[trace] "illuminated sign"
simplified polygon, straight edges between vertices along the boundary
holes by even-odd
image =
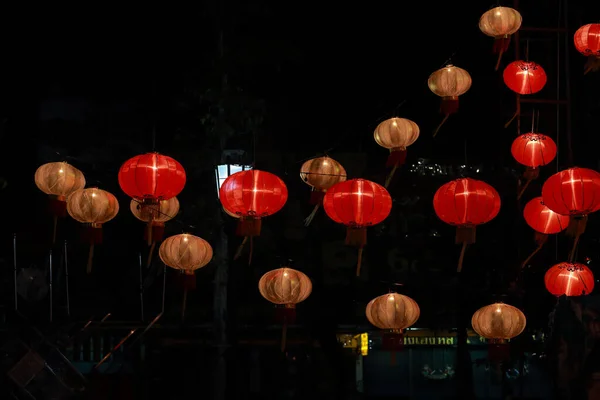
[[[368,355],[369,345],[369,337],[367,333],[363,333],[361,334],[360,335],[360,350],[362,355],[364,356]]]

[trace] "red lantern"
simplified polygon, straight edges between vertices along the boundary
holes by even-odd
[[[543,89],[547,81],[547,77],[543,68],[537,63],[528,61],[518,60],[511,63],[506,67],[503,73],[503,79],[508,88],[517,93],[523,95],[527,95],[536,93]]]
[[[530,260],[540,250],[547,240],[549,234],[555,234],[564,230],[569,226],[570,217],[558,214],[551,210],[544,204],[541,196],[533,199],[528,202],[525,207],[523,213],[526,222],[535,232],[535,240],[538,246],[530,256],[523,262],[522,267],[525,267]]]
[[[589,58],[588,63],[586,63],[585,75],[593,69],[595,70],[600,67],[600,23],[596,23],[594,24],[588,24],[581,27],[577,30],[574,36],[574,42],[577,49],[581,54]]]
[[[542,188],[542,196],[544,204],[553,211],[562,215],[569,215],[572,217],[567,232],[571,236],[575,237],[573,248],[569,257],[569,261],[572,262],[580,235],[584,233],[588,214],[597,210],[600,206],[600,174],[594,170],[583,168],[574,167],[558,172],[547,179]]]
[[[499,213],[501,202],[499,194],[493,187],[482,181],[469,178],[462,178],[447,183],[438,189],[434,196],[433,203],[435,212],[440,219],[446,223],[457,227],[455,243],[463,245],[459,259],[457,271],[461,271],[467,244],[475,244],[476,236],[476,226],[489,222]]]
[[[376,183],[362,179],[352,179],[335,185],[328,190],[324,198],[323,203],[326,214],[334,221],[347,226],[346,245],[358,247],[357,277],[359,276],[361,264],[363,248],[366,244],[366,228],[378,224],[387,218],[390,213],[392,205],[392,199],[384,187]]]
[[[284,182],[277,176],[268,172],[253,169],[239,172],[231,175],[221,185],[219,197],[223,207],[231,213],[241,216],[238,223],[237,235],[251,239],[251,245],[249,262],[251,262],[252,252],[252,238],[260,235],[262,218],[278,212],[286,203],[288,196],[288,191]],[[245,240],[238,249],[234,259],[239,258]]]
[[[519,136],[514,140],[511,149],[511,153],[517,162],[527,167],[524,176],[526,181],[519,193],[518,198],[519,200],[531,181],[539,176],[539,167],[549,164],[556,156],[557,152],[557,147],[555,142],[549,137],[545,135],[537,133],[527,133]]]
[[[588,295],[593,291],[595,281],[593,273],[586,265],[578,263],[572,263],[562,262],[550,268],[546,273],[544,279],[545,285],[548,291],[553,295],[558,297],[564,295],[569,297],[576,296]]]
[[[147,237],[148,245],[152,245],[152,228],[154,219],[158,218],[156,212],[159,208],[158,203],[163,200],[168,200],[176,196],[183,190],[186,180],[186,174],[180,163],[170,157],[155,153],[148,153],[133,157],[125,162],[121,167],[118,174],[119,185],[126,194],[141,203],[142,212],[149,213]]]

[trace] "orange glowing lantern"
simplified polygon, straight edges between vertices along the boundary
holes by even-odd
[[[482,15],[479,21],[479,28],[485,35],[495,38],[493,52],[498,54],[497,63],[495,69],[497,71],[499,67],[502,56],[508,49],[510,42],[510,37],[520,29],[522,22],[522,16],[517,10],[507,7],[498,6],[489,10]]]
[[[386,120],[380,123],[376,128],[374,132],[375,141],[381,146],[389,150],[390,154],[387,161],[386,166],[393,168],[386,180],[384,187],[388,187],[397,168],[405,163],[406,157],[406,148],[411,145],[418,139],[420,132],[419,126],[414,122],[408,119],[395,117]]]
[[[526,326],[526,317],[520,310],[515,307],[502,303],[496,303],[483,307],[476,311],[472,317],[472,329],[482,337],[488,339],[489,347],[489,357],[491,362],[503,362],[508,360],[510,355],[507,341],[521,334],[524,330]]]
[[[584,75],[593,70],[598,70],[600,67],[600,23],[595,23],[591,24],[587,24],[579,28],[574,35],[574,44],[578,51],[583,55],[588,57],[585,67]]]
[[[108,192],[97,188],[90,188],[86,189],[80,189],[72,193],[67,200],[67,210],[70,216],[77,221],[84,224],[84,231],[82,237],[90,245],[88,257],[87,270],[87,274],[91,273],[94,250],[94,245],[102,243],[102,225],[111,220],[118,214],[119,208],[119,204],[115,196]]]
[[[458,111],[459,103],[459,96],[463,95],[470,89],[472,82],[470,74],[464,69],[449,64],[431,74],[428,80],[428,87],[433,93],[442,98],[440,112],[445,115],[443,119],[432,135],[435,137],[442,126],[450,116]]]

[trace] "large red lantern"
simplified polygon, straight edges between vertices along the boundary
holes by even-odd
[[[130,197],[140,202],[141,211],[149,215],[148,222],[147,240],[149,247],[152,243],[152,228],[154,219],[158,218],[157,212],[159,201],[168,200],[178,195],[184,188],[186,181],[186,173],[180,163],[170,157],[155,152],[136,156],[126,161],[119,170],[118,177],[120,187]]]
[[[467,245],[475,243],[476,239],[476,226],[489,222],[499,214],[501,202],[498,192],[491,186],[485,182],[469,178],[461,178],[447,183],[440,187],[435,194],[433,201],[434,209],[438,217],[446,223],[457,227],[455,240],[457,244],[462,244],[457,271],[461,271]]]
[[[544,204],[541,196],[529,201],[524,208],[523,213],[525,221],[535,232],[535,240],[537,247],[531,255],[521,264],[524,268],[536,253],[540,251],[543,246],[547,242],[548,235],[558,233],[566,229],[569,225],[570,217],[558,214],[551,210]]]
[[[568,228],[567,233],[575,238],[569,261],[572,263],[579,237],[585,232],[587,220],[587,215],[597,210],[600,206],[600,174],[593,170],[584,168],[574,167],[558,172],[547,179],[542,188],[542,196],[544,204],[549,208],[558,214],[571,216],[570,224]]]
[[[224,181],[220,188],[219,197],[223,207],[228,211],[239,216],[238,228],[236,234],[250,239],[251,244],[249,262],[252,258],[252,241],[254,236],[260,236],[262,218],[278,212],[286,203],[288,196],[288,191],[284,182],[277,176],[268,172],[253,169],[239,172],[231,175]],[[235,255],[235,259],[239,258],[244,241]]]
[[[510,63],[505,69],[503,73],[503,79],[508,88],[517,93],[517,94],[526,95],[534,94],[542,90],[547,81],[547,76],[543,68],[537,63],[529,61],[518,60]]]
[[[511,148],[511,153],[517,162],[527,167],[523,177],[527,180],[519,192],[518,198],[519,200],[531,181],[535,179],[539,176],[539,167],[547,165],[556,157],[557,151],[557,147],[555,142],[550,137],[543,134],[530,132],[519,136],[513,141]]]
[[[346,244],[352,246],[358,247],[357,277],[360,275],[363,248],[366,244],[366,228],[378,224],[387,218],[390,213],[392,205],[392,200],[387,190],[382,185],[363,179],[352,179],[335,185],[328,190],[323,201],[325,212],[332,220],[347,227]]]
[[[600,66],[600,23],[595,23],[593,24],[588,24],[581,27],[577,30],[574,36],[574,40],[575,46],[580,53],[588,58],[588,62],[586,64],[585,75],[592,70],[597,70]]]
[[[586,265],[578,263],[562,262],[551,267],[546,273],[544,279],[545,285],[548,291],[553,295],[559,297],[564,295],[569,297],[576,296],[588,295],[593,291],[595,282],[594,276],[592,272]]]

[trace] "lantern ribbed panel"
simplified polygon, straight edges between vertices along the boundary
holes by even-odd
[[[366,308],[366,315],[369,322],[380,329],[389,330],[403,330],[415,324],[420,315],[420,309],[418,305],[414,300],[407,296],[396,293],[390,293],[375,298],[369,302]]]
[[[600,57],[600,23],[596,23],[592,24],[588,24],[581,27],[577,30],[574,36],[574,42],[575,46],[580,53],[586,56],[593,56]]]
[[[164,240],[159,249],[159,258],[169,267],[189,273],[193,273],[194,270],[204,267],[210,262],[213,256],[213,250],[210,244],[202,238],[189,234],[178,234],[170,237]]]
[[[513,34],[518,31],[522,23],[522,15],[516,10],[509,7],[500,7],[496,7],[489,10],[482,15],[479,21],[479,27],[482,32],[488,36],[496,38],[501,38]]]
[[[391,150],[394,149],[404,150],[418,139],[420,131],[418,125],[414,122],[408,119],[402,118],[390,118],[380,123],[376,128],[374,132],[374,138],[378,145]]]
[[[307,299],[312,291],[312,282],[304,273],[290,268],[285,267],[267,272],[261,278],[258,285],[261,295],[270,302],[279,305],[286,305],[297,304]]]
[[[545,285],[548,291],[553,295],[558,297],[563,295],[568,296],[577,296],[588,295],[594,290],[595,280],[593,273],[586,265],[578,263],[572,263],[562,262],[550,268],[546,273],[544,279]]]
[[[87,189],[80,189],[72,193],[67,200],[67,211],[72,218],[81,223],[88,223],[96,225],[101,225],[113,219],[118,214],[119,208],[119,204],[115,196],[108,192],[97,188],[89,188]]]
[[[541,196],[529,201],[524,208],[523,213],[525,220],[529,226],[537,232],[544,234],[555,234],[564,230],[568,227],[570,219],[569,216],[565,216],[558,214],[551,210],[544,204]]]
[[[169,199],[160,201],[158,204],[142,205],[138,200],[131,200],[130,205],[130,209],[133,215],[138,219],[145,222],[154,221],[152,222],[164,223],[169,221],[175,217],[179,213],[180,204],[176,196]]]
[[[323,200],[324,209],[328,216],[334,221],[347,226],[358,227],[365,227],[375,225],[381,222],[387,218],[391,210],[392,204],[392,200],[386,189],[382,186],[376,183],[362,179],[352,179],[335,185],[328,190]]]
[[[65,162],[53,162],[42,165],[36,170],[34,178],[36,186],[43,192],[49,195],[57,196],[64,199],[72,193],[85,187],[86,182],[83,174],[80,170]]]
[[[265,217],[273,214],[282,209],[288,199],[288,191],[284,182],[277,176],[268,172],[257,170],[247,170],[230,175],[222,184],[219,197],[222,204],[225,209],[240,216]]]
[[[597,210],[600,205],[600,174],[593,170],[584,168],[574,167],[558,172],[547,179],[542,188],[542,196],[544,204],[549,208],[555,212],[562,215],[583,216]]]
[[[428,86],[433,93],[441,97],[457,97],[462,95],[470,89],[472,82],[470,74],[464,69],[451,65],[447,65],[447,66],[438,70],[431,74],[428,80]]]
[[[508,340],[517,336],[523,332],[526,326],[526,317],[520,310],[515,307],[502,303],[496,303],[481,308],[475,312],[472,318],[472,328],[481,336],[488,339],[499,339]]]
[[[149,153],[136,156],[126,161],[121,167],[118,174],[119,184],[122,190],[129,196],[135,199],[142,200],[146,199],[155,200],[166,200],[176,196],[183,190],[186,182],[186,176],[185,171],[180,163],[170,157],[156,153]]]
[[[546,165],[553,161],[557,153],[557,147],[555,142],[548,136],[537,133],[527,133],[519,136],[513,141],[511,148],[511,153],[517,162],[523,165],[531,168],[535,168]]]
[[[482,181],[469,178],[462,178],[447,183],[438,189],[434,196],[433,203],[436,214],[441,220],[448,224],[458,226],[472,226],[484,224],[496,217],[500,210],[501,202],[499,194],[493,187]]]
[[[517,60],[519,61],[514,61],[507,65],[503,73],[503,79],[508,88],[517,93],[523,95],[527,95],[534,94],[542,90],[547,82],[547,76],[545,70],[537,63],[529,61]]]
[[[304,182],[318,190],[326,190],[338,183],[346,180],[346,172],[342,165],[337,161],[329,157],[318,157],[307,161],[300,167],[300,177]]]

